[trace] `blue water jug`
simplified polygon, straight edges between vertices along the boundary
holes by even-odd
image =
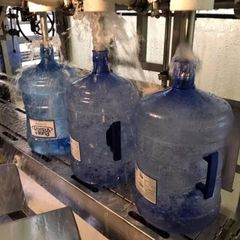
[[[132,83],[116,75],[110,71],[108,61],[108,51],[93,51],[93,63],[94,67],[92,73],[88,76],[73,83],[67,92],[69,124],[69,130],[71,137],[71,150],[73,157],[71,163],[73,172],[78,178],[86,183],[109,187],[115,186],[119,183],[127,181],[129,175],[134,174],[134,163],[129,160],[128,152],[133,146],[133,131],[131,123],[131,117],[139,98],[138,93]]]
[[[174,64],[173,77],[174,85],[169,89],[143,98],[136,111],[136,148],[134,157],[136,161],[135,178],[135,184],[137,189],[136,200],[136,206],[141,215],[150,223],[156,227],[167,231],[186,234],[200,231],[213,222],[219,212],[220,205],[221,173],[228,136],[233,120],[233,116],[231,108],[227,102],[211,94],[196,89],[194,84],[196,65],[194,61],[182,60],[176,60]]]
[[[34,152],[44,155],[63,155],[70,152],[70,142],[68,132],[66,107],[65,102],[65,95],[67,86],[70,79],[74,77],[74,70],[69,67],[66,67],[57,63],[54,59],[54,52],[52,47],[47,47],[41,45],[40,53],[41,55],[41,62],[35,67],[31,67],[24,71],[19,81],[19,86],[22,94],[27,116],[27,133],[28,143]]]

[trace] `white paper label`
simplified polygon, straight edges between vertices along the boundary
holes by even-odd
[[[80,146],[79,142],[78,142],[71,137],[70,136],[71,144],[71,153],[74,158],[79,161],[81,161],[80,150]]]
[[[45,121],[29,119],[31,131],[32,136],[38,137],[41,138],[56,138],[56,134],[55,123],[54,121]]]
[[[146,175],[136,166],[135,173],[135,184],[137,189],[145,199],[146,199],[152,203],[155,204],[157,203],[157,181],[151,178]]]

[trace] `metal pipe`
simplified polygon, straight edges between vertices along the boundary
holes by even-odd
[[[140,52],[139,57],[141,62],[146,62],[147,54],[147,49],[148,27],[148,15],[138,14],[137,15],[137,33],[139,38]]]
[[[196,15],[196,11],[193,11],[189,13],[187,18],[186,29],[187,27],[186,32],[186,40],[188,44],[189,42],[189,45],[193,47],[194,36],[195,28]]]
[[[6,23],[7,20],[6,15],[7,7],[1,7],[0,16],[0,23],[1,21],[0,30],[0,34],[1,38],[0,43],[0,47],[2,51],[4,65],[5,69],[5,73],[9,76],[13,75],[12,66],[11,68],[10,60],[7,43],[7,34],[4,27],[3,27]]]
[[[196,13],[195,11],[191,12],[192,11],[183,12],[179,11],[174,13],[174,22],[173,33],[172,52],[172,56],[174,55],[178,45],[182,42],[186,42],[191,46],[193,45],[194,35],[195,23],[196,17]]]
[[[166,14],[165,27],[165,33],[164,46],[163,63],[163,71],[168,71],[169,62],[170,54],[171,37],[172,23],[172,14],[169,10]]]
[[[168,75],[169,65],[170,51],[171,41],[172,23],[172,13],[168,10],[166,11],[164,11],[163,14],[165,17],[166,18],[165,23],[165,30],[164,45],[163,62],[163,66],[162,70],[159,75],[159,79],[163,88],[167,88],[169,80],[169,73]]]
[[[47,14],[45,13],[40,13],[40,21],[42,33],[43,44],[46,46],[48,45],[48,33],[47,18]]]

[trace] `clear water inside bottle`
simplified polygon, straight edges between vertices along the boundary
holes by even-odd
[[[51,47],[47,48],[42,45],[41,48],[41,62],[35,67],[31,67],[23,71],[21,78],[19,80],[19,86],[21,90],[26,111],[27,117],[27,133],[28,143],[34,152],[44,155],[63,155],[70,152],[70,145],[67,122],[67,115],[65,101],[65,97],[66,87],[73,77],[74,71],[69,67],[65,67],[55,62],[53,50]]]
[[[233,116],[231,108],[227,102],[215,96],[196,89],[194,84],[195,68],[192,62],[175,61],[174,84],[172,88],[143,98],[137,109],[135,118],[136,130],[136,145],[133,158],[136,162],[136,184],[137,190],[136,205],[141,215],[149,222],[156,227],[171,232],[186,234],[200,231],[214,221],[220,209],[221,172],[224,160],[228,135],[232,125]]]
[[[94,68],[92,73],[88,76],[73,83],[67,92],[69,120],[69,130],[72,140],[72,169],[75,175],[82,181],[99,186],[115,186],[120,183],[127,182],[128,176],[134,174],[134,162],[129,159],[129,151],[133,145],[133,127],[131,122],[134,109],[138,100],[138,93],[131,82],[119,77],[111,72],[108,65],[108,51],[94,51],[93,56]]]

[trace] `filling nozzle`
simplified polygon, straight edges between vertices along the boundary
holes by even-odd
[[[48,33],[47,18],[47,13],[43,13],[43,12],[38,15],[40,15],[40,19],[42,34],[43,45],[46,47],[48,47],[49,43]]]

